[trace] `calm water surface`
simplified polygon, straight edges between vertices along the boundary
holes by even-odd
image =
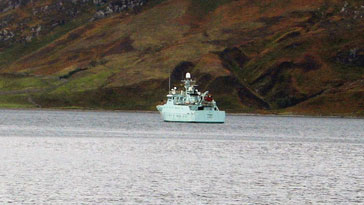
[[[226,124],[197,124],[163,123],[157,113],[143,113],[60,111],[0,110],[0,204],[8,203],[61,204],[83,203],[128,204],[364,204],[364,119],[278,117],[246,116],[227,116]]]

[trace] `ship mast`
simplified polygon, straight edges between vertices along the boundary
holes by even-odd
[[[168,72],[169,76],[169,85],[168,92],[170,92],[171,88],[170,89],[171,85],[171,78],[170,67]]]
[[[170,86],[171,88],[171,82],[170,73],[169,76],[169,86],[168,91],[172,90],[171,89]]]

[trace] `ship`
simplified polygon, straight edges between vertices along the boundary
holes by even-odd
[[[225,123],[225,111],[220,111],[215,101],[208,91],[202,93],[198,91],[196,83],[191,77],[191,73],[186,73],[185,78],[182,82],[184,83],[184,89],[180,90],[176,87],[170,89],[167,95],[167,101],[163,104],[155,106],[160,113],[164,121],[169,122],[180,122],[203,123]]]

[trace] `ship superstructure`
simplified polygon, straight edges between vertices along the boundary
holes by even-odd
[[[175,87],[170,90],[167,96],[167,101],[165,104],[156,106],[159,112],[160,112],[164,121],[179,122],[193,122],[216,123],[225,123],[225,111],[220,111],[216,104],[215,100],[211,96],[208,91],[202,93],[198,91],[195,81],[191,79],[190,73],[186,73],[185,80],[181,80],[184,84],[184,90],[179,90]]]

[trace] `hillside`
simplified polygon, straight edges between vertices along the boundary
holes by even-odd
[[[221,109],[234,112],[364,116],[364,0],[339,1],[335,0],[266,0],[262,1],[236,0],[76,0],[69,1],[52,0],[8,0],[0,2],[0,89],[0,107],[20,108],[25,107],[153,110],[168,91],[168,75],[172,75],[172,83],[177,86],[184,72],[190,71],[199,84],[199,90],[209,89]]]

